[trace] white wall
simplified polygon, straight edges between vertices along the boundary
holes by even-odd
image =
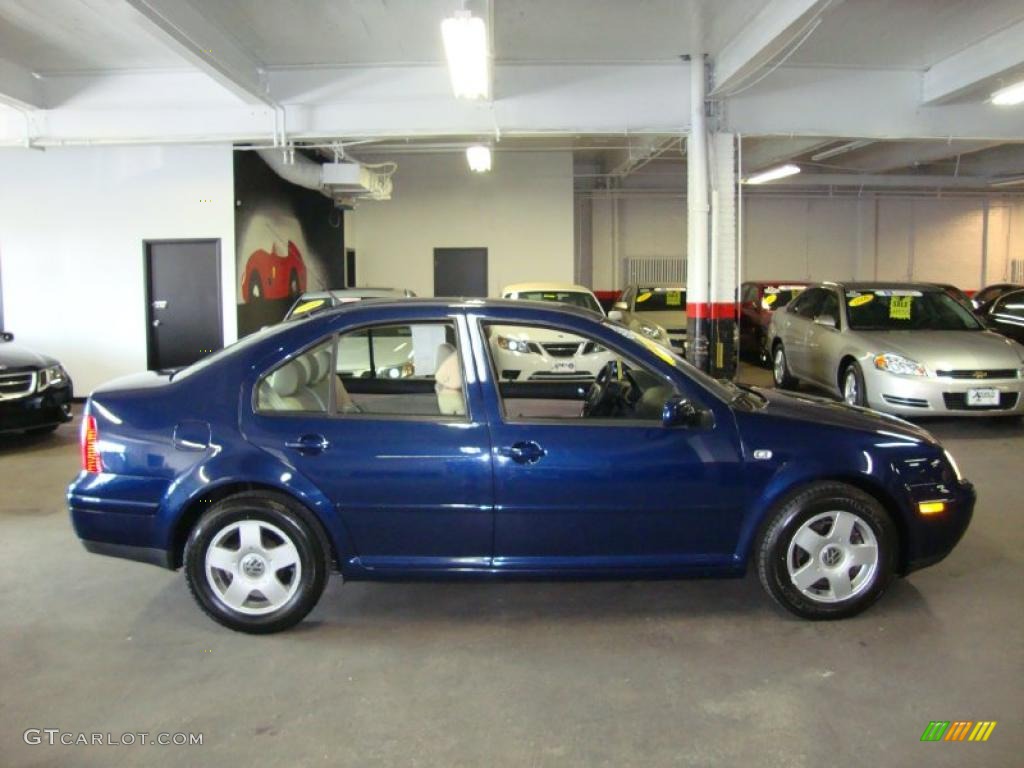
[[[574,268],[572,153],[497,152],[493,154],[493,170],[487,174],[470,173],[463,153],[398,156],[392,200],[384,202],[361,202],[353,213],[346,214],[346,245],[357,250],[359,285],[409,288],[422,296],[433,296],[433,248],[438,247],[488,247],[488,293],[494,297],[508,283],[537,280],[572,281]]]
[[[1007,278],[1009,258],[1024,258],[1024,200],[992,198],[990,202],[986,276],[982,278],[984,198],[818,197],[777,197],[747,194],[744,198],[744,279],[845,280],[855,279],[910,280],[951,282],[969,291]],[[643,257],[686,257],[686,200],[679,195],[619,194],[619,199],[598,193],[593,197],[592,216],[593,287],[602,291],[622,287],[621,259]]]
[[[220,238],[225,343],[236,338],[236,311],[234,295],[234,202],[232,152],[230,145],[212,146],[164,146],[49,149],[45,151],[0,148],[0,264],[5,328],[15,333],[19,344],[58,358],[70,372],[80,397],[107,379],[147,368],[143,239]]]

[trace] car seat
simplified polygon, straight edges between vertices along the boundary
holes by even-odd
[[[463,388],[462,373],[457,352],[453,344],[445,343],[438,347],[435,372],[435,390],[437,397],[439,411],[443,415],[449,415],[462,416],[466,414],[466,408]]]

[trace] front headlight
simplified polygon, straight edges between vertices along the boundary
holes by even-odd
[[[948,450],[944,450],[944,454],[946,459],[954,471],[957,481],[963,483],[964,478],[961,471],[957,463],[952,455]]]
[[[647,325],[645,324],[640,327],[641,332],[647,337],[657,341],[661,341],[667,338],[667,333],[662,327]]]
[[[883,353],[874,357],[874,366],[879,370],[899,375],[922,376],[926,376],[927,374],[925,369],[922,365],[915,361],[897,354]]]
[[[507,351],[521,353],[529,353],[533,351],[529,342],[503,336],[498,336],[497,341],[499,348]]]
[[[57,386],[65,382],[67,378],[66,371],[59,365],[42,368],[38,373],[38,389],[41,391],[52,386]]]

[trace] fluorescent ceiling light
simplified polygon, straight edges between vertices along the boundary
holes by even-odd
[[[456,98],[476,99],[489,97],[490,87],[490,78],[488,56],[487,29],[482,18],[472,16],[468,11],[457,11],[455,15],[442,21],[441,27],[444,46],[452,87]]]
[[[1024,101],[1024,81],[1019,82],[996,91],[991,96],[991,102],[996,105],[1003,106],[1012,106],[1020,104]]]
[[[786,164],[765,171],[748,178],[744,183],[755,185],[769,182],[799,173],[801,170],[799,166],[792,164]]]
[[[471,170],[480,173],[491,171],[491,151],[487,146],[479,145],[467,147],[466,154],[467,161]]]
[[[1018,176],[1016,177],[1007,178],[991,182],[990,187],[1007,187],[1011,186],[1024,185],[1024,176]]]

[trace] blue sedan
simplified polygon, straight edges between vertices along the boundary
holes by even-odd
[[[852,616],[877,600],[894,577],[939,561],[951,551],[968,526],[976,496],[951,457],[927,432],[900,419],[821,399],[714,381],[643,336],[582,311],[527,302],[414,300],[352,304],[261,331],[173,375],[151,373],[112,382],[92,393],[82,427],[82,470],[67,491],[74,528],[89,551],[182,569],[200,608],[229,628],[259,634],[297,624],[316,604],[332,570],[349,579],[551,577],[741,576],[752,566],[772,599],[802,618],[823,619]],[[529,357],[542,351],[556,360],[601,355],[607,362],[591,382],[566,367],[523,379]]]

